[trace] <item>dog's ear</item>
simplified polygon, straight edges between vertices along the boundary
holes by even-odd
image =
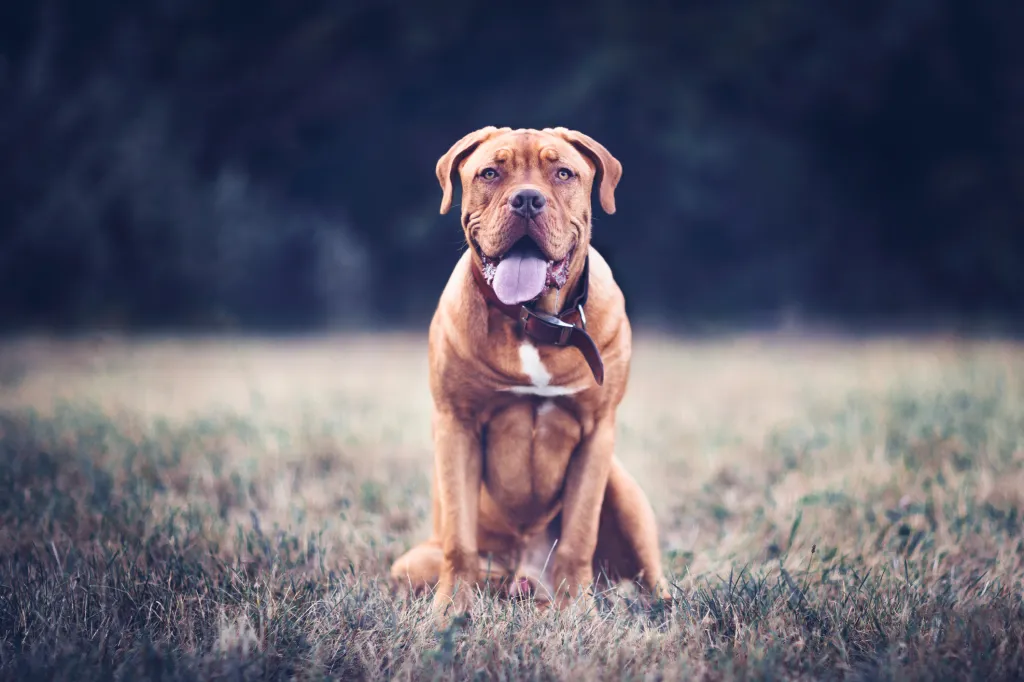
[[[600,203],[606,213],[612,214],[616,211],[614,192],[622,176],[622,165],[605,147],[590,137],[580,132],[559,127],[544,131],[558,135],[567,141],[594,163],[596,169],[595,184],[598,188]]]
[[[481,143],[495,134],[499,129],[493,126],[488,126],[468,134],[455,143],[438,161],[436,165],[436,174],[443,191],[440,213],[445,214],[451,209],[454,188],[454,184],[458,182],[459,167],[462,161]]]

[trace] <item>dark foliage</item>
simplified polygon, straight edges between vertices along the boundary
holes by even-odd
[[[625,163],[617,216],[597,216],[594,238],[615,269],[636,316],[688,323],[772,322],[782,315],[852,323],[942,320],[973,324],[1012,321],[1024,311],[1024,153],[1022,13],[1019,3],[897,0],[837,4],[805,0],[717,3],[518,3],[513,7],[452,0],[444,12],[428,3],[367,2],[255,3],[143,0],[134,3],[54,1],[6,4],[0,14],[0,320],[8,328],[30,325],[222,325],[296,327],[367,320],[422,324],[461,248],[457,218],[439,215],[433,163],[457,137],[481,125],[573,126],[603,141]]]

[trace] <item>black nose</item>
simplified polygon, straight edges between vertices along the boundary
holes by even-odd
[[[542,212],[546,204],[546,199],[540,191],[535,189],[522,189],[513,193],[509,199],[509,204],[513,212],[523,217],[531,217],[537,215]]]

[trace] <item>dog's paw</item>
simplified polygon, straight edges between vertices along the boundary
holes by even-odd
[[[593,595],[588,591],[574,596],[563,593],[557,596],[552,603],[561,611],[572,614],[572,616],[587,619],[594,617],[598,612],[597,602]]]
[[[673,597],[668,585],[668,581],[662,578],[646,590],[648,599],[652,605],[657,604],[661,604],[666,605],[672,602]]]
[[[440,627],[447,627],[451,622],[453,618],[462,619],[469,619],[476,596],[472,586],[461,582],[457,587],[440,585],[436,591],[432,603],[432,609],[435,621]]]

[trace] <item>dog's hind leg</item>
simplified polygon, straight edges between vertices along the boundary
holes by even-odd
[[[390,573],[393,584],[401,590],[410,591],[414,594],[422,594],[434,589],[439,580],[443,552],[439,539],[431,539],[414,547],[398,558],[392,565]],[[478,584],[489,583],[492,587],[504,589],[511,573],[505,565],[488,557],[481,556],[478,580]]]
[[[432,590],[439,580],[440,570],[443,559],[443,552],[439,540],[432,539],[414,547],[398,558],[391,567],[391,577],[398,587],[409,589],[415,594],[420,594],[426,591]]]
[[[654,512],[644,492],[616,459],[611,469],[600,516],[598,540],[593,563],[595,579],[599,581],[606,580],[614,583],[623,580],[637,580],[655,598],[666,599],[670,596],[663,573]]]

